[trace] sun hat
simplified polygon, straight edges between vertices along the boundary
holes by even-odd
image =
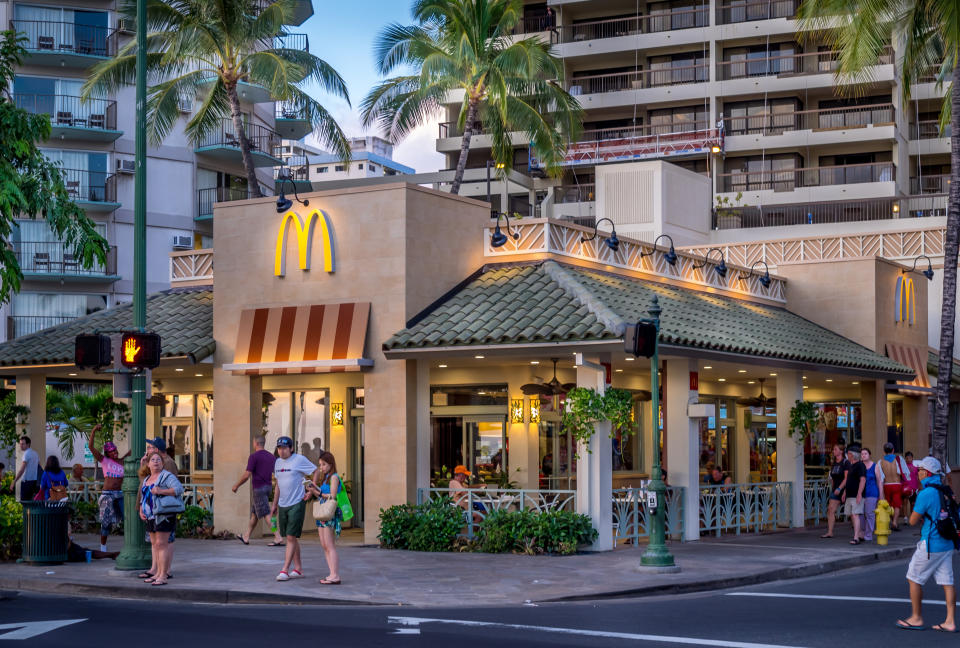
[[[935,457],[927,456],[914,464],[919,469],[923,469],[930,473],[935,475],[940,473],[942,468],[940,462]]]
[[[463,465],[457,465],[454,470],[454,474],[464,474],[469,477],[472,473]]]

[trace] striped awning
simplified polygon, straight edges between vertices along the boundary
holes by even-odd
[[[223,368],[236,374],[256,375],[320,373],[354,371],[373,365],[373,361],[363,357],[370,302],[359,302],[249,309],[242,311],[233,364],[225,364]]]
[[[927,371],[927,350],[916,346],[903,344],[886,343],[887,356],[915,371],[915,377],[913,381],[896,381],[894,388],[903,393],[927,394],[935,392],[931,385],[929,375]]]

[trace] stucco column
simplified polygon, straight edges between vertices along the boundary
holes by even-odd
[[[883,381],[863,380],[860,385],[861,399],[861,421],[862,441],[864,446],[868,447],[873,451],[875,456],[887,439],[887,401]],[[914,451],[917,457],[923,456]],[[852,439],[846,439],[848,445]]]
[[[262,378],[258,376],[236,376],[217,368],[213,375],[215,399],[215,414],[213,427],[214,443],[214,525],[220,531],[226,530],[238,533],[246,529],[250,514],[250,481],[234,494],[230,489],[245,469],[248,457],[252,449],[252,437],[262,433]]]
[[[609,421],[595,423],[595,431],[588,444],[578,445],[579,458],[577,464],[576,501],[577,512],[588,515],[599,534],[597,539],[587,550],[592,551],[609,551],[614,549],[612,523],[612,441],[609,436],[611,425]],[[580,365],[577,369],[577,386],[594,389],[601,394],[605,392],[605,370]],[[599,365],[600,356],[584,356],[585,361]]]
[[[688,417],[688,405],[698,400],[698,391],[689,389],[689,373],[693,365],[687,358],[665,360],[665,375],[661,382],[664,386],[664,401],[663,405],[665,434],[667,480],[670,487],[685,487],[684,518],[684,540],[699,540],[699,428],[697,420]]]
[[[47,458],[46,449],[46,376],[42,374],[24,374],[16,376],[16,404],[28,407],[30,411],[25,424],[18,426],[20,436],[28,436],[31,441],[31,447],[38,455],[41,470]],[[23,454],[18,443],[16,447],[16,471],[21,467]],[[24,474],[20,480],[37,480],[37,475],[31,476]]]
[[[921,458],[929,454],[930,436],[930,411],[928,398],[925,394],[921,396],[906,396],[903,401],[903,419],[904,423],[903,444],[903,451],[911,450],[916,458]],[[880,456],[882,449],[882,445],[878,445],[873,456]]]
[[[799,371],[779,370],[776,378],[777,454],[776,460],[777,480],[792,482],[791,515],[791,527],[804,527],[804,483],[803,446],[789,434],[790,411],[798,401],[803,399],[802,379]]]
[[[430,407],[430,360],[421,360],[411,361],[416,363],[416,389],[417,393],[416,406],[417,410],[416,445],[416,460],[417,464],[416,477],[416,488],[430,488],[430,464],[431,440]]]
[[[750,449],[748,431],[745,426],[745,420],[744,413],[747,408],[740,406],[735,406],[735,413],[736,420],[733,432],[734,436],[732,440],[734,451],[734,475],[732,476],[734,483],[746,483],[750,481]]]

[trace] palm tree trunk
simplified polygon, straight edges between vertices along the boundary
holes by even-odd
[[[943,463],[945,459],[949,416],[949,401],[952,372],[957,289],[958,253],[960,249],[960,64],[953,69],[951,99],[951,179],[949,191],[946,230],[944,244],[944,270],[936,400],[931,447],[931,454]]]
[[[225,86],[231,107],[231,114],[235,133],[239,141],[243,163],[248,183],[248,195],[252,198],[258,198],[262,197],[253,162],[250,143],[244,128],[239,98],[235,84]]]
[[[462,137],[460,153],[451,190],[451,194],[457,195],[461,186],[469,152],[470,142],[472,137],[474,122],[476,115],[479,101],[475,100],[471,100],[469,104],[468,111],[465,120],[464,132]]]

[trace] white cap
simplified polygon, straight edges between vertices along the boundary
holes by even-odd
[[[935,475],[941,473],[941,463],[934,456],[928,456],[915,463],[917,467]]]

